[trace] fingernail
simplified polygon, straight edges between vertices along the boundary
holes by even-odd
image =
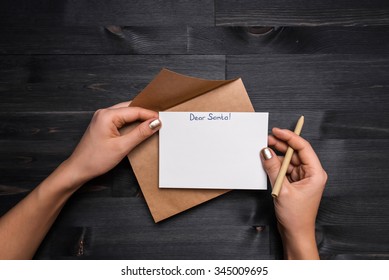
[[[261,151],[262,155],[266,161],[267,160],[268,160],[272,158],[273,156],[269,148],[263,148]]]
[[[161,121],[158,119],[156,119],[149,124],[149,128],[153,130],[157,128],[161,125]]]

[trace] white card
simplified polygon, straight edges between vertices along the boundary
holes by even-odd
[[[242,112],[159,112],[159,117],[162,123],[159,133],[159,188],[195,188],[218,189],[267,189],[267,177],[262,165],[259,154],[261,149],[267,146],[268,124],[268,113]]]

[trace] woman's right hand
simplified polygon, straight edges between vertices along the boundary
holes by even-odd
[[[289,130],[285,129],[273,128],[273,136],[269,136],[269,145],[282,153],[286,153],[288,146],[294,148],[294,153],[280,192],[278,197],[274,199],[275,212],[278,222],[278,226],[283,242],[285,254],[285,258],[292,259],[319,259],[315,237],[315,223],[318,210],[323,191],[327,180],[327,175],[311,145],[306,140]],[[275,181],[280,169],[283,157],[278,157],[272,149],[268,148],[264,148],[261,152],[261,157],[264,168],[268,175],[272,186],[274,186]]]

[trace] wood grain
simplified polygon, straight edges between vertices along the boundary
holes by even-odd
[[[324,226],[318,229],[318,244],[320,255],[323,255],[329,258],[333,258],[339,254],[361,254],[366,256],[371,255],[387,255],[389,248],[389,239],[387,235],[388,227],[387,225],[382,225],[376,224],[376,226],[349,226],[351,225],[343,226]]]
[[[389,60],[388,56],[362,55],[270,55],[266,56],[254,55],[228,55],[227,60],[227,78],[241,76],[244,81],[247,90],[256,110],[274,111],[283,110],[298,111],[304,114],[303,110],[348,110],[352,108],[361,112],[372,111],[380,111],[386,116],[389,97],[386,93],[386,89],[389,85]]]
[[[236,191],[180,214],[176,217],[158,224],[154,224],[143,199],[139,198],[104,198],[74,197],[66,206],[51,232],[41,247],[42,252],[51,252],[44,255],[54,258],[77,258],[74,248],[80,238],[84,234],[84,258],[93,259],[225,259],[231,258],[246,259],[258,258],[263,259],[272,258],[270,254],[270,243],[269,234],[270,228],[275,226],[273,218],[267,225],[269,209],[272,214],[272,201],[262,192],[248,192]],[[62,245],[72,239],[71,247]],[[81,228],[86,228],[86,232],[82,233]],[[154,241],[158,239],[158,246]]]
[[[116,25],[139,26],[181,25],[190,24],[203,26],[214,24],[214,4],[212,0],[203,0],[195,1],[183,0],[179,1],[169,0],[165,1],[151,0],[134,0],[130,1],[122,0],[113,0],[108,3],[102,0],[84,1],[72,1],[60,0],[53,2],[49,0],[42,0],[33,2],[26,0],[7,0],[1,1],[0,8],[0,25],[17,26],[77,26]]]
[[[233,27],[189,27],[188,32],[188,53],[199,54],[267,54],[341,54],[388,54],[389,50],[389,32],[386,26],[370,27],[372,26],[362,27],[322,26],[318,27],[304,26],[295,26],[271,27],[270,31],[264,34],[257,34],[258,27],[231,26]]]
[[[236,26],[298,26],[302,25],[306,26],[341,25],[345,26],[366,25],[374,26],[377,25],[387,25],[389,22],[389,6],[388,2],[384,0],[362,1],[342,0],[338,1],[329,1],[323,2],[306,0],[295,2],[280,0],[273,1],[227,0],[215,0],[215,19],[216,25],[221,26],[229,25]]]
[[[269,127],[293,128],[301,113],[306,120],[302,134],[312,144],[329,176],[317,217],[317,240],[321,257],[325,259],[389,259],[388,157],[389,153],[389,94],[389,2],[384,0],[362,1],[249,1],[223,0],[179,1],[137,0],[92,1],[4,0],[0,4],[0,216],[24,197],[70,155],[83,133],[96,109],[131,99],[164,67],[186,74],[208,79],[242,78],[256,111],[270,112]],[[270,191],[234,191],[157,224],[152,219],[128,160],[124,160],[111,171],[89,182],[73,195],[66,205],[36,254],[36,259],[278,259],[284,257]]]
[[[389,31],[385,26],[349,27],[330,26],[318,27],[291,26],[273,28],[266,34],[255,34],[257,27],[212,27],[190,26],[122,26],[108,25],[104,27],[80,26],[73,27],[59,26],[38,27],[34,26],[22,27],[0,27],[0,54],[272,54],[276,53],[285,54],[293,53],[308,54],[316,53],[323,54],[367,54],[371,53],[380,54],[388,54]]]
[[[389,206],[386,202],[387,198],[383,195],[376,195],[374,190],[369,189],[363,194],[358,195],[351,193],[348,195],[338,195],[333,197],[326,195],[323,199],[317,219],[317,223],[321,226],[355,226],[376,228],[380,225],[385,226],[389,226],[389,218],[387,214],[389,210]]]
[[[2,39],[0,42],[0,54],[186,54],[187,50],[187,26],[181,26],[174,27],[156,26],[151,27],[145,26],[137,26],[125,27],[110,25],[103,27],[81,26],[35,27],[37,26],[18,27],[0,27],[0,35]]]
[[[46,111],[92,111],[131,99],[145,87],[163,67],[185,74],[210,79],[225,79],[225,57],[221,55],[198,56],[194,55],[176,56],[150,56],[134,55],[130,56],[116,55],[109,55],[105,56],[97,55],[80,56],[76,55],[62,55],[10,56],[0,56],[0,93],[2,97],[0,108],[1,112]]]
[[[52,235],[52,239],[48,243],[49,249],[42,246],[40,250],[50,252],[49,256],[55,259],[133,259],[137,260],[148,259],[156,260],[165,259],[230,259],[234,258],[243,259],[269,259],[268,231],[264,231],[259,233],[254,230],[243,227],[229,226],[206,225],[203,227],[191,227],[191,230],[179,229],[173,227],[161,229],[157,231],[149,229],[142,231],[136,228],[123,226],[119,227],[100,227],[86,228],[86,235],[92,237],[84,239],[82,254],[76,244],[78,243],[78,236],[70,235],[69,232],[77,232],[77,229],[58,228],[57,232]],[[156,246],[151,243],[154,239],[159,239],[161,246]],[[234,234],[231,234],[231,229],[234,229]]]

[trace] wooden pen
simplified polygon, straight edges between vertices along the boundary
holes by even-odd
[[[276,198],[278,197],[288,168],[293,154],[294,150],[289,146],[287,150],[283,161],[279,172],[276,179],[275,183],[273,187],[272,194],[273,197]],[[300,135],[304,122],[304,116],[301,116],[298,121],[295,128],[294,133],[298,135]]]

